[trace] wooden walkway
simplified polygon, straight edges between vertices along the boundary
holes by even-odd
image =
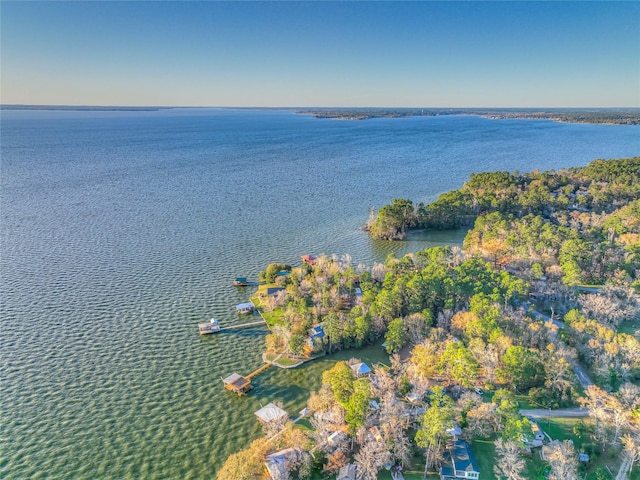
[[[263,324],[266,324],[266,320],[262,319],[261,320],[253,322],[241,324],[239,325],[234,325],[223,327],[220,328],[219,331],[229,330],[233,329],[237,329],[251,326]]]
[[[251,379],[258,375],[273,365],[270,363],[266,363],[259,368],[245,377],[246,378],[250,380]]]

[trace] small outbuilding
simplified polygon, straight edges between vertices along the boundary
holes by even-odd
[[[216,333],[220,331],[220,326],[217,319],[213,318],[208,322],[199,324],[199,333],[203,335],[205,334],[209,334]]]
[[[532,435],[527,438],[523,438],[523,443],[530,447],[540,447],[543,445],[544,437],[544,433],[536,422],[531,422]]]
[[[337,445],[342,441],[348,438],[346,434],[343,432],[338,430],[330,434],[327,439],[327,443],[332,446],[336,446]]]
[[[372,372],[371,368],[365,363],[357,363],[350,366],[350,367],[356,376],[357,377],[361,377],[366,376],[371,374]]]
[[[264,423],[268,423],[270,422],[288,418],[287,412],[276,405],[272,403],[270,403],[255,412],[255,414],[260,422]]]

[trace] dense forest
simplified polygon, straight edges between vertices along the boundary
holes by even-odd
[[[409,229],[449,229],[474,226],[465,242],[465,251],[477,252],[491,258],[495,265],[537,263],[553,276],[561,276],[564,284],[600,283],[616,276],[629,276],[635,281],[640,259],[639,223],[640,202],[640,157],[627,159],[611,161],[597,160],[583,168],[522,174],[503,172],[473,174],[461,189],[445,193],[430,205],[416,204],[407,199],[394,199],[391,204],[383,207],[370,220],[366,228],[375,239],[399,239],[404,237]]]
[[[594,162],[586,167],[553,172],[523,174],[500,172],[475,174],[461,189],[443,195],[431,205],[414,205],[408,200],[396,200],[381,210],[369,226],[371,234],[394,239],[410,228],[447,228],[472,225],[463,247],[431,248],[371,266],[354,265],[350,256],[306,257],[299,267],[271,263],[260,277],[274,288],[260,302],[265,314],[272,315],[271,332],[265,339],[266,353],[278,358],[305,359],[383,341],[391,364],[373,366],[373,371],[361,376],[359,359],[339,363],[323,373],[322,388],[309,396],[310,428],[300,428],[284,421],[265,426],[265,438],[256,440],[249,449],[231,456],[218,474],[219,479],[262,478],[266,456],[277,451],[288,451],[287,478],[333,478],[341,470],[353,464],[362,480],[374,480],[381,469],[410,469],[433,473],[446,463],[453,436],[482,449],[491,468],[481,478],[513,479],[568,478],[609,479],[612,465],[626,478],[640,478],[633,466],[640,456],[640,342],[638,338],[640,249],[640,158]],[[539,426],[521,411],[523,404],[549,409],[583,406],[586,417],[572,423],[574,429],[546,447],[548,456],[541,462],[531,451],[542,447],[534,433]],[[579,453],[591,459],[588,464],[578,463]]]

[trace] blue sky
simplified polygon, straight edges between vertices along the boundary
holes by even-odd
[[[9,2],[1,2],[1,103],[98,105],[267,106],[405,106],[428,107],[640,107],[640,2],[256,2]]]

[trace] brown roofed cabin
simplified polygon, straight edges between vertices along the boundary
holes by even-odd
[[[238,394],[238,395],[242,395],[252,389],[253,387],[251,384],[250,380],[238,374],[234,373],[228,377],[223,380],[226,389],[234,392]]]

